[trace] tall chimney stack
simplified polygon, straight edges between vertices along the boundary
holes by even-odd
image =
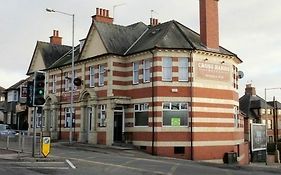
[[[59,37],[59,31],[57,30],[53,30],[53,36],[50,37],[50,42],[51,44],[60,45],[62,44],[62,37]]]
[[[200,0],[200,35],[201,43],[205,46],[210,49],[218,50],[219,48],[219,34],[218,5],[218,1],[220,0]]]
[[[96,15],[92,16],[92,20],[95,21],[107,23],[109,23],[113,24],[113,18],[109,17],[109,10],[104,9],[100,8],[96,8]]]

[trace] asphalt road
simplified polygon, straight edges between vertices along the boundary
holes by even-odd
[[[61,175],[67,174],[68,175],[127,175],[201,175],[262,175],[280,174],[281,171],[272,171],[268,170],[264,171],[260,169],[250,168],[244,168],[232,166],[218,166],[211,164],[204,164],[186,160],[166,158],[153,156],[133,150],[111,149],[94,148],[79,146],[70,146],[59,145],[52,147],[50,156],[46,159],[39,159],[35,160],[27,157],[24,157],[19,160],[13,159],[0,160],[0,175],[44,175],[48,174]]]

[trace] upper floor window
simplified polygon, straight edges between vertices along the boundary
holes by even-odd
[[[95,80],[94,82],[95,78],[95,74],[94,69],[95,71],[94,66],[90,66],[89,68],[89,72],[90,76],[89,74],[90,77],[89,84],[90,87],[94,87],[94,86]]]
[[[143,63],[143,82],[150,82],[151,74],[150,70],[151,66],[151,63],[153,63],[149,60],[144,60]]]
[[[65,72],[64,75],[65,80],[64,81],[64,87],[65,91],[70,91],[71,89],[71,77],[70,77],[68,72]]]
[[[56,93],[56,83],[57,79],[56,81],[56,75],[52,75],[51,78],[51,93]]]
[[[163,61],[162,72],[163,76],[162,74],[162,80],[165,81],[172,81],[172,58],[168,57],[164,57],[162,61]]]
[[[188,126],[188,105],[187,103],[177,102],[166,102],[164,103],[163,104],[163,126]]]
[[[104,65],[99,65],[99,86],[104,86],[104,79],[105,69]]]
[[[74,70],[74,74],[73,79],[77,78],[77,72],[78,71]],[[73,84],[74,87],[72,88],[75,90],[77,90],[78,87]],[[73,83],[73,81],[69,82],[72,83]]]
[[[15,90],[8,91],[8,95],[7,93],[8,96],[7,101],[9,102],[13,102],[18,101],[18,96],[19,98],[18,91],[16,90]]]
[[[139,82],[139,62],[133,62],[133,84],[138,84]]]
[[[179,81],[188,81],[188,59],[186,58],[179,58],[179,67],[178,65],[179,69]]]

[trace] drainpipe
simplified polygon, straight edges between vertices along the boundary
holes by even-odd
[[[194,160],[194,155],[193,140],[193,77],[194,79],[193,72],[193,65],[192,67],[193,63],[192,65],[193,61],[193,52],[191,52],[190,57],[190,63],[192,70],[191,68],[190,78],[191,76],[190,85],[190,94],[191,98],[190,105],[191,103],[190,107],[191,111],[190,109],[190,123],[191,131],[190,129],[191,135],[191,160]]]
[[[151,79],[152,83],[151,81],[152,87],[152,153],[150,154],[155,155],[155,150],[154,152],[155,145],[154,147],[155,141],[155,113],[154,115],[155,109],[154,94],[154,55],[153,51],[149,50],[149,51],[152,55],[152,81]]]
[[[60,104],[59,111],[60,109],[59,120],[59,140],[61,140],[61,130],[62,118],[61,114],[62,116],[62,94],[63,80],[63,72],[61,68],[58,69],[61,71],[60,89],[60,95],[59,102],[60,100],[59,106]]]

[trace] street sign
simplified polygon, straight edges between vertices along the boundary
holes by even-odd
[[[42,147],[41,152],[44,157],[47,157],[49,155],[50,151],[50,146],[51,138],[48,136],[43,136],[42,139]]]

